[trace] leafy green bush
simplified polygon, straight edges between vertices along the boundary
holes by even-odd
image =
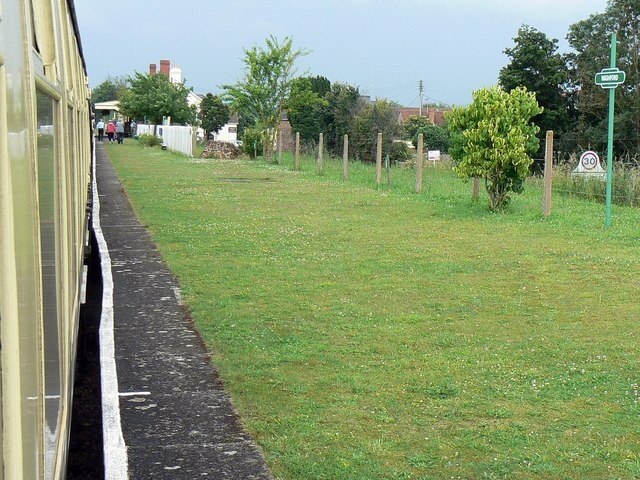
[[[405,161],[411,157],[411,153],[408,144],[402,141],[396,141],[391,144],[389,154],[390,160],[395,163]]]
[[[139,140],[142,145],[149,147],[154,147],[162,145],[162,139],[152,134],[151,134],[146,133],[139,136]]]
[[[409,116],[406,121],[402,125],[402,131],[404,138],[412,141],[414,147],[417,147],[417,139],[419,133],[424,133],[424,131],[428,126],[432,125],[431,121],[428,118],[420,116]]]
[[[404,123],[402,127],[404,137],[412,141],[414,147],[417,147],[418,134],[422,133],[424,145],[427,150],[438,150],[447,154],[449,147],[449,133],[447,128],[443,126],[435,125],[428,119],[424,117],[414,116],[410,116]]]
[[[378,133],[382,133],[382,151],[383,157],[388,154],[391,156],[391,147],[393,140],[398,138],[400,131],[396,106],[387,100],[377,100],[376,102],[368,105],[365,108],[355,119],[355,134],[351,145],[356,157],[364,161],[375,162],[377,154],[377,145]]]
[[[243,145],[243,151],[252,158],[254,158],[257,156],[262,156],[263,152],[263,132],[256,128],[245,129],[242,139]]]
[[[426,150],[438,150],[444,153],[448,153],[450,139],[448,129],[437,125],[429,125],[423,130],[424,142]],[[414,143],[417,143],[417,137]]]
[[[512,193],[521,193],[532,161],[528,154],[537,151],[539,140],[535,137],[540,129],[529,120],[542,111],[538,104],[534,93],[519,87],[508,93],[497,87],[480,89],[473,93],[473,102],[469,106],[456,108],[448,115],[451,138],[450,154],[456,165],[454,169],[459,176],[468,178],[477,177],[485,180],[486,189],[489,196],[489,207],[491,211],[500,210],[508,204]]]

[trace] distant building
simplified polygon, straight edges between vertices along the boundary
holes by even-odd
[[[198,110],[203,100],[205,95],[204,94],[196,93],[192,92],[194,91],[190,91],[187,97],[187,101],[190,107],[195,105]]]
[[[287,112],[283,110],[280,122],[277,127],[281,134],[283,150],[286,151],[293,151],[295,147],[295,136],[288,118]]]
[[[171,82],[174,83],[183,83],[184,81],[181,67],[178,65],[172,65],[170,69],[169,77]]]
[[[151,75],[155,75],[157,73],[161,73],[166,74],[164,75],[170,76],[170,60],[160,60],[160,71],[158,72],[157,70],[157,66],[155,63],[149,65],[149,72]]]
[[[96,121],[101,119],[106,122],[110,120],[115,120],[119,115],[119,100],[112,100],[114,101],[100,102],[95,104],[94,108],[96,115]]]
[[[426,106],[422,108],[422,116],[429,119],[434,125],[441,125],[444,123],[445,115],[452,110],[450,107],[434,107]],[[399,107],[398,122],[401,124],[405,122],[410,116],[420,116],[420,111],[418,107]]]
[[[436,125],[442,125],[445,120],[445,116],[453,109],[450,107],[427,107],[427,117]]]
[[[214,140],[217,141],[229,142],[232,143],[237,144],[237,132],[239,120],[237,114],[232,114],[228,122],[217,132],[213,134]]]
[[[419,108],[415,107],[400,107],[398,110],[398,123],[401,124],[405,122],[409,117],[414,116],[420,116],[420,112]],[[426,109],[423,109],[422,116],[428,118],[426,114]]]
[[[178,65],[174,64],[172,65],[170,60],[160,60],[160,71],[157,70],[157,65],[153,63],[149,65],[149,71],[150,75],[154,75],[160,73],[167,75],[172,83],[184,83],[184,78],[182,68]],[[223,126],[214,136],[214,140],[229,142],[237,144],[238,115],[233,114],[228,123]],[[188,93],[187,100],[189,106],[195,106],[198,112],[205,95],[191,91]],[[198,136],[204,136],[204,130],[198,127]]]

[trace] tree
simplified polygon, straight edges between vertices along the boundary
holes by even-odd
[[[292,83],[291,93],[286,103],[287,114],[289,121],[294,132],[300,132],[301,139],[308,142],[317,139],[319,133],[322,128],[321,116],[323,107],[328,105],[328,101],[324,98],[327,92],[326,84],[317,80],[325,77],[318,77],[314,78],[306,77],[296,78]],[[328,91],[330,91],[330,85],[329,81],[325,79],[329,86]]]
[[[327,78],[323,76],[318,75],[314,77],[308,77],[311,83],[311,89],[321,97],[324,98],[331,90],[331,82]]]
[[[230,116],[230,110],[228,106],[224,104],[220,98],[209,93],[205,95],[205,96],[200,106],[200,110],[198,114],[198,118],[201,126],[205,131],[205,141],[209,138],[209,134],[218,132],[229,120]]]
[[[509,203],[511,193],[521,193],[532,161],[529,155],[537,150],[540,141],[536,138],[539,128],[529,120],[542,112],[533,93],[522,87],[515,88],[508,93],[498,87],[480,89],[473,94],[473,102],[469,106],[455,108],[448,116],[451,135],[451,145],[449,152],[456,165],[454,169],[459,176],[470,178],[475,177],[484,178],[486,189],[489,195],[489,208],[493,211],[503,208]]]
[[[412,141],[414,147],[417,147],[418,136],[421,132],[423,135],[423,143],[427,148],[444,152],[448,152],[449,144],[449,136],[448,129],[444,127],[432,124],[430,120],[425,117],[417,116],[410,116],[402,125],[403,135],[408,139]]]
[[[355,131],[354,146],[359,157],[365,161],[375,161],[377,150],[377,133],[383,133],[383,155],[390,154],[393,141],[399,137],[400,131],[400,126],[398,122],[398,112],[397,105],[387,100],[383,99],[375,102],[367,106],[355,120]]]
[[[131,88],[122,94],[120,98],[120,111],[125,115],[139,119],[148,119],[156,125],[162,124],[163,117],[170,116],[173,123],[184,124],[194,124],[196,115],[194,107],[190,107],[187,100],[188,94],[191,90],[181,83],[172,83],[167,75],[161,74],[150,75],[136,72],[134,77],[129,79]]]
[[[428,126],[432,125],[432,122],[427,118],[422,116],[414,115],[408,117],[402,125],[402,131],[405,138],[412,141],[414,147],[418,147],[417,146],[418,135],[425,132]]]
[[[344,83],[334,83],[325,97],[327,105],[322,108],[318,115],[318,121],[319,127],[325,134],[325,139],[327,143],[327,149],[335,155],[339,155],[343,146],[343,141],[344,135],[354,136],[355,130],[355,119],[366,107],[366,103],[361,97],[357,87]],[[355,149],[351,149],[352,154]]]
[[[447,153],[449,149],[450,138],[448,129],[446,127],[437,125],[428,125],[423,132],[423,139],[425,147],[431,150],[439,150],[442,152]]]
[[[296,72],[295,63],[298,58],[307,54],[307,50],[294,50],[292,41],[288,36],[281,42],[273,36],[266,39],[266,48],[253,47],[249,50],[244,50],[245,56],[243,60],[245,67],[244,78],[233,85],[225,85],[224,99],[229,101],[231,108],[246,118],[264,132],[265,140],[263,147],[266,155],[271,156],[275,140],[276,128],[281,119],[284,103],[289,95],[292,82]]]
[[[128,82],[126,78],[118,77],[112,77],[108,76],[104,81],[94,88],[91,92],[91,103],[95,106],[96,103],[111,101],[118,99],[128,87]]]
[[[611,32],[617,32],[617,67],[626,72],[626,82],[616,89],[616,126],[615,151],[621,155],[640,156],[640,91],[637,87],[640,83],[640,3],[636,0],[610,0],[604,13],[592,15],[588,18],[570,26],[567,38],[574,51],[570,56],[571,79],[575,87],[575,102],[578,113],[578,119],[575,129],[576,142],[582,147],[590,147],[602,151],[606,149],[607,130],[608,92],[594,84],[594,74],[609,66],[610,44]]]
[[[499,72],[499,85],[508,92],[518,87],[524,87],[529,91],[535,93],[538,102],[545,110],[533,119],[534,123],[540,127],[541,135],[548,130],[553,130],[557,133],[562,133],[568,131],[570,118],[567,94],[569,75],[566,57],[558,53],[558,40],[549,38],[543,33],[534,28],[527,25],[521,25],[514,40],[515,46],[504,50],[505,54],[511,59],[510,63]]]

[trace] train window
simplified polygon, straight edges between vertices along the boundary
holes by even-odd
[[[38,53],[44,67],[45,72],[50,81],[56,81],[56,76],[54,67],[54,63],[56,58],[55,50],[53,14],[51,0],[32,0],[31,4],[33,39],[33,45],[34,51]]]
[[[43,306],[43,312],[45,403],[45,471],[51,471],[58,426],[58,418],[60,407],[61,379],[60,370],[60,354],[58,328],[58,309],[57,292],[59,286],[56,261],[56,169],[56,115],[57,101],[37,89],[37,158],[41,251]]]
[[[39,49],[38,45],[37,38],[35,23],[35,17],[34,13],[33,4],[31,3],[30,2],[29,6],[31,22],[32,42],[34,50],[39,53]]]

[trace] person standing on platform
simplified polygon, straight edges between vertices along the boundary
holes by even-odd
[[[98,141],[102,142],[103,141],[105,125],[102,119],[100,119],[96,125],[98,134]]]
[[[116,126],[112,119],[110,120],[106,128],[107,133],[109,140],[110,143],[114,141],[114,139],[116,131]]]
[[[116,130],[117,140],[118,144],[122,144],[124,140],[125,131],[124,124],[123,120],[119,118],[116,124]]]

